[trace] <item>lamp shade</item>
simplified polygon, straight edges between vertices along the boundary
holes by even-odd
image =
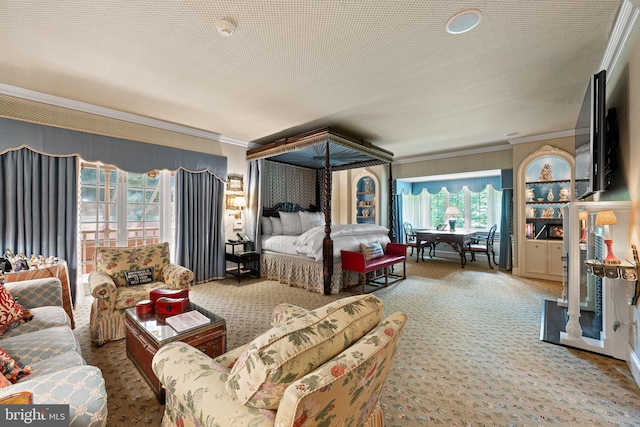
[[[599,211],[596,216],[595,225],[614,225],[618,224],[617,218],[616,217],[613,211],[609,210],[605,210],[607,211]]]
[[[448,206],[444,214],[446,216],[460,216],[461,214],[461,213],[458,208],[459,207],[453,206]]]
[[[580,211],[579,214],[579,220],[587,220],[588,216],[588,212],[586,211]]]
[[[244,196],[236,196],[234,199],[233,203],[234,207],[243,208],[246,206],[246,200]]]

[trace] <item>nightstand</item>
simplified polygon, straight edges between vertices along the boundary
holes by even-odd
[[[254,250],[254,241],[227,241],[225,259],[230,262],[236,263],[236,268],[228,270],[226,273],[237,276],[238,284],[242,275],[251,275],[255,277],[260,277],[260,270],[259,266],[260,258],[260,254]]]

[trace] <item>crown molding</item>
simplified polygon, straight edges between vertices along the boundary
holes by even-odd
[[[420,162],[424,161],[433,160],[479,154],[493,152],[508,150],[513,149],[510,145],[501,145],[481,148],[465,150],[458,151],[418,157],[404,158],[398,159],[393,161],[392,164],[404,164]]]
[[[245,147],[248,147],[249,142],[238,139],[199,129],[151,118],[95,105],[83,102],[22,88],[2,83],[0,83],[0,94],[6,95],[52,105],[60,107],[133,123],[187,135],[223,143]]]
[[[606,78],[608,81],[613,72],[621,54],[632,32],[634,27],[640,16],[640,0],[624,0],[622,4],[617,17],[604,55],[600,67],[601,70],[606,70],[607,74]]]
[[[567,137],[571,137],[575,136],[575,129],[570,130],[562,131],[544,134],[528,136],[519,138],[510,139],[508,140],[509,144],[514,145],[525,143],[543,141],[547,140]]]

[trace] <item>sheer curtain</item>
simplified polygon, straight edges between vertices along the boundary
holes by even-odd
[[[77,172],[78,160],[77,156],[56,157],[38,153],[26,148],[10,150],[0,155],[0,181],[4,190],[2,208],[0,208],[0,241],[3,249],[8,248],[18,253],[22,252],[27,256],[32,255],[55,256],[67,262],[71,298],[74,306],[76,295],[77,249]]]
[[[176,263],[191,269],[194,273],[194,283],[201,283],[216,279],[220,279],[226,277],[225,243],[223,218],[224,208],[224,182],[216,176],[207,171],[201,172],[191,172],[180,169],[176,174]]]

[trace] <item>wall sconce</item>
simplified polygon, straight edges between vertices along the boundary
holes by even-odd
[[[233,205],[238,211],[234,216],[234,218],[239,219],[241,219],[242,214],[242,210],[246,207],[246,200],[244,196],[235,196],[234,200],[233,201]]]
[[[617,218],[612,210],[608,210],[604,211],[598,211],[596,216],[595,225],[604,226],[604,241],[607,247],[607,256],[603,259],[603,263],[608,264],[621,264],[620,260],[617,259],[613,253],[612,248],[612,241],[610,233],[609,226],[618,224]]]

